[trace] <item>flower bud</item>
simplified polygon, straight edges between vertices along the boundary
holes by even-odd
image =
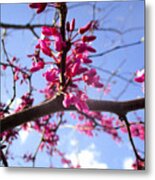
[[[92,22],[93,21],[90,22],[86,25],[85,26],[80,28],[78,32],[81,34],[83,34],[91,28]]]
[[[70,29],[70,23],[68,21],[66,24],[66,29],[69,33]]]
[[[83,42],[90,42],[95,40],[96,38],[96,36],[92,36],[94,35],[90,36],[83,36],[82,39]]]
[[[73,31],[75,27],[75,18],[73,18],[73,20],[71,22],[70,27],[70,31]]]

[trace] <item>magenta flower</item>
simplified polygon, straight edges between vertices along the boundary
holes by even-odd
[[[16,108],[15,112],[18,112],[22,110],[31,106],[32,106],[34,99],[30,97],[30,94],[28,93],[24,95],[21,97],[21,102],[17,108]]]
[[[99,81],[100,78],[97,74],[95,69],[90,69],[92,70],[89,70],[85,73],[84,73],[82,78],[84,82],[91,86],[98,88],[102,88],[103,87],[103,83],[102,85]]]
[[[44,26],[43,28],[42,26],[42,34],[46,36],[52,36],[54,39],[54,47],[56,51],[60,52],[63,48],[64,46],[65,48],[65,43],[63,41],[61,34],[57,29],[58,28],[52,27],[48,27]]]
[[[79,58],[81,62],[85,64],[93,63],[92,62],[92,60],[88,58],[88,56],[82,54],[78,54],[77,57],[78,60]]]
[[[38,14],[44,11],[47,5],[47,3],[30,3],[29,6],[30,8],[35,9],[36,9],[36,11]]]
[[[54,68],[50,70],[49,70],[45,73],[43,75],[46,79],[47,81],[52,82],[57,82],[58,80],[58,76],[59,70],[55,68]]]
[[[134,80],[139,83],[143,83],[145,80],[145,73],[143,68],[142,70],[138,70],[136,73],[136,78],[135,76]]]
[[[71,106],[72,105],[73,105],[80,111],[87,112],[88,110],[89,109],[87,104],[86,101],[88,98],[82,91],[77,91],[75,96],[73,93],[66,93],[64,97],[63,104],[64,107],[67,108]]]
[[[58,34],[57,33],[57,29],[55,27],[51,27],[43,26],[42,29],[42,34],[46,36],[50,36]]]
[[[82,53],[89,52],[94,53],[97,51],[95,49],[85,43],[75,43],[75,53]]]
[[[44,68],[45,63],[42,61],[38,61],[40,62],[33,62],[32,67],[30,70],[30,72],[34,72],[39,71],[39,70]]]
[[[72,93],[69,93],[65,94],[63,102],[63,106],[66,108],[70,107],[70,105],[72,105],[75,100],[74,99],[74,95]]]
[[[144,125],[142,124],[132,124],[130,127],[131,135],[134,137],[138,137],[142,140],[146,139],[145,138],[145,133],[144,135],[145,130],[144,129]]]
[[[50,48],[50,45],[51,43],[49,39],[45,39],[43,40],[39,39],[39,44],[35,47],[41,49],[44,54],[46,54],[46,55],[51,57],[52,56],[52,52]]]
[[[145,162],[140,160],[137,161],[137,160],[133,163],[132,167],[137,170],[138,168],[138,170],[142,170],[145,169]]]
[[[93,136],[94,124],[92,121],[88,121],[83,124],[79,124],[76,126],[77,130],[78,130],[83,133],[84,133],[89,136],[92,137]]]

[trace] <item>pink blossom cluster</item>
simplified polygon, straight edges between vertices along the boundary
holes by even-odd
[[[145,138],[145,129],[144,124],[140,123],[131,123],[130,126],[130,130],[132,137],[137,137],[142,140],[146,139]],[[121,129],[122,132],[127,133],[128,133],[127,129],[124,123],[122,124],[121,122],[120,126],[122,126]]]
[[[18,137],[18,131],[16,129],[12,129],[10,130],[5,131],[2,133],[0,133],[0,139],[6,141],[4,142],[9,142],[7,143],[12,144],[13,140],[17,139]]]
[[[67,157],[66,159],[65,153],[64,153],[57,149],[55,149],[54,151],[59,157],[60,155],[61,161],[61,162],[63,165],[67,165],[67,167],[72,168],[80,168],[80,165],[78,164],[75,166],[73,166],[71,160],[70,161]]]
[[[24,109],[32,106],[34,99],[30,97],[30,95],[31,94],[27,93],[21,97],[22,102],[20,104],[16,109],[15,112],[18,112]]]
[[[21,65],[18,64],[17,66],[18,59],[15,57],[14,57],[10,60],[8,60],[8,64],[6,64],[2,65],[2,70],[5,70],[3,71],[7,70],[7,66],[8,67],[12,68],[13,75],[13,79],[15,83],[16,81],[20,80],[20,84],[24,84],[22,83],[25,82],[27,83],[27,80],[29,77],[28,71],[26,67],[22,67],[21,69]]]
[[[136,78],[135,76],[134,80],[139,83],[143,83],[145,80],[145,73],[144,69],[140,70],[137,70],[136,74]]]
[[[93,136],[93,131],[95,127],[93,121],[89,120],[86,121],[82,124],[78,124],[76,125],[76,129],[80,132],[81,132],[91,137]]]
[[[114,117],[110,117],[106,115],[103,115],[101,119],[101,124],[103,127],[104,131],[112,136],[112,138],[118,142],[122,141],[121,140],[121,139],[115,127],[114,126],[114,122],[115,118]]]
[[[67,34],[66,41],[64,41],[58,27],[52,27],[42,26],[41,38],[38,40],[38,44],[36,45],[35,54],[28,57],[32,57],[32,67],[30,68],[30,72],[33,73],[42,69],[45,69],[43,75],[47,82],[47,87],[43,90],[39,91],[44,93],[46,98],[54,97],[52,96],[60,91],[61,83],[60,79],[62,70],[61,63],[62,59],[61,58],[63,51],[66,51],[65,70],[64,74],[65,80],[65,84],[62,89],[64,96],[63,104],[66,109],[71,105],[73,105],[80,111],[84,111],[84,112],[88,111],[88,107],[86,102],[88,98],[86,95],[86,93],[79,88],[78,84],[80,81],[85,83],[86,85],[91,86],[97,88],[102,88],[103,84],[100,82],[100,78],[95,69],[91,68],[88,68],[88,64],[92,63],[92,61],[89,57],[89,53],[93,53],[97,51],[92,47],[90,43],[92,43],[97,37],[93,35],[84,34],[89,32],[93,26],[94,22],[92,21],[82,27],[78,29],[78,32],[74,34],[75,24],[75,18],[71,22],[67,22],[66,25]],[[47,56],[51,57],[51,64],[54,64],[50,68],[46,69],[45,68],[45,64],[47,64],[44,59],[40,57],[40,52]]]
[[[59,137],[56,132],[57,126],[58,125],[54,122],[51,122],[49,121],[51,117],[51,115],[47,115],[39,119],[32,123],[31,127],[43,135],[42,141],[40,146],[40,150],[43,150],[45,148],[50,151],[51,147],[53,147],[57,145],[59,138]]]
[[[146,139],[145,138],[145,133],[144,135],[145,131],[144,124],[132,124],[131,126],[130,124],[130,129],[132,137],[138,137],[142,140]]]
[[[93,130],[98,129],[99,131],[103,131],[107,133],[112,136],[112,138],[118,142],[122,141],[115,127],[114,126],[115,119],[114,117],[110,117],[104,114],[104,116],[102,113],[98,112],[91,111],[87,111],[84,115],[80,114],[77,116],[78,120],[83,122],[85,123],[80,123],[76,125],[77,130],[82,133],[84,133],[89,136],[91,137],[94,136]],[[71,115],[73,118],[74,119],[77,117],[72,113]]]
[[[144,84],[145,80],[145,70],[143,69],[139,70],[137,70],[136,75],[134,79],[134,81],[141,84],[142,86],[142,90],[143,94],[145,90]]]
[[[145,168],[145,162],[141,160],[137,160],[133,163],[132,167],[137,170],[144,170]]]
[[[66,93],[63,101],[63,104],[65,108],[69,107],[71,105],[75,105],[76,108],[80,111],[84,111],[84,112],[88,111],[89,108],[88,107],[86,101],[88,99],[87,95],[83,92],[79,90],[77,90],[74,95],[72,92],[68,93]]]

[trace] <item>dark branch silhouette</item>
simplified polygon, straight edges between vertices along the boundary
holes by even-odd
[[[15,114],[13,114],[1,120],[1,132],[5,131],[9,129],[30,121],[36,120],[41,117],[46,115],[49,114],[61,111],[76,111],[77,109],[73,106],[72,106],[68,108],[64,108],[62,104],[63,98],[63,97],[61,94],[60,96],[56,96],[54,99],[50,100],[47,101],[33,107],[31,107]],[[145,105],[145,101],[143,97],[142,99],[133,100],[129,101],[119,102],[112,101],[94,100],[88,100],[87,103],[91,111],[101,111],[114,113],[120,116],[120,115],[124,115],[128,113],[129,112],[141,109],[143,109]]]

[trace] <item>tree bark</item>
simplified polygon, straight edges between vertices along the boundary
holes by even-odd
[[[0,120],[1,129],[1,133],[7,130],[15,127],[22,124],[30,121],[34,121],[43,116],[57,112],[64,111],[76,111],[77,109],[73,106],[72,106],[68,108],[64,108],[62,104],[63,99],[63,95],[59,95],[61,96],[56,96],[56,97],[52,99],[42,103],[33,107],[31,107],[22,111],[11,115],[4,118]],[[95,100],[89,99],[91,100],[87,100],[87,103],[91,111],[98,111],[109,112],[117,114],[119,116],[127,114],[129,112],[137,110],[142,109],[145,107],[145,99],[143,98],[141,99],[139,99],[127,101],[117,102],[113,101]]]

